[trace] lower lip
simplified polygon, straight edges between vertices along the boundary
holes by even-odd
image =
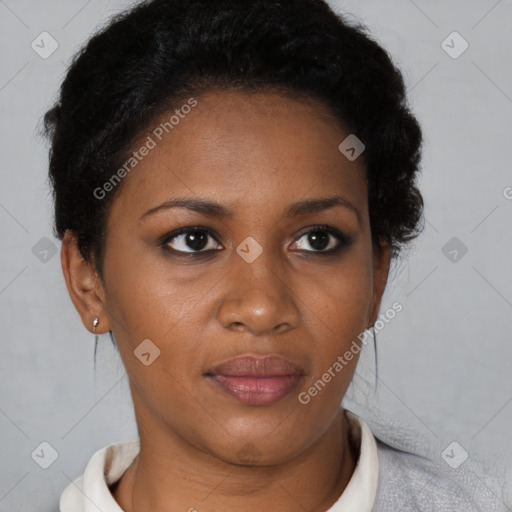
[[[273,376],[266,377],[248,376],[234,376],[216,375],[210,377],[220,388],[234,397],[243,404],[250,405],[268,405],[276,402],[288,395],[297,385],[301,377],[297,375]]]

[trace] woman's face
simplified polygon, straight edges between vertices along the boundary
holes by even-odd
[[[155,144],[124,179],[123,187],[110,209],[104,264],[104,318],[100,332],[113,331],[129,377],[139,428],[156,436],[175,435],[191,445],[224,460],[238,463],[247,456],[263,464],[287,460],[309,447],[325,432],[338,413],[340,403],[352,378],[358,357],[352,341],[374,322],[388,272],[389,250],[373,252],[370,229],[363,157],[350,162],[337,147],[348,135],[318,102],[281,97],[270,93],[219,92],[197,97],[197,105],[166,133],[156,122],[135,150],[151,138]],[[331,368],[331,380],[315,391],[307,392]],[[243,355],[254,359],[220,367],[221,363]],[[274,364],[257,361],[266,355],[285,359]],[[192,207],[170,206],[170,201],[193,201]],[[351,349],[354,356],[349,362],[343,355]],[[345,365],[339,371],[338,356],[344,357]],[[319,208],[298,207],[310,201]],[[181,227],[189,232],[168,236]],[[328,208],[319,201],[335,199]],[[171,112],[160,121],[166,122],[175,112]]]

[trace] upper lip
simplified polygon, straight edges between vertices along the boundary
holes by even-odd
[[[283,357],[273,355],[263,356],[246,355],[238,357],[232,358],[213,367],[208,371],[206,375],[243,376],[257,376],[262,377],[296,375],[301,375],[305,372],[302,367]]]

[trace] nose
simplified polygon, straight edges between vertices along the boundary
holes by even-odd
[[[224,281],[225,289],[220,305],[217,311],[218,318],[223,327],[240,332],[247,331],[255,335],[261,335],[283,333],[298,326],[299,312],[297,305],[298,298],[294,294],[288,272],[284,263],[278,263],[278,258],[269,251],[264,251],[250,264],[234,252],[231,270]]]

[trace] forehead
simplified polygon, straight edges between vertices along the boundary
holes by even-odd
[[[350,162],[337,147],[350,134],[322,103],[313,99],[295,98],[274,93],[248,93],[225,91],[198,96],[194,108],[179,108],[193,103],[185,99],[175,110],[167,112],[151,125],[134,146],[135,151],[149,141],[151,148],[124,179],[122,192],[114,202],[112,210],[142,214],[151,207],[174,196],[212,198],[234,208],[265,205],[269,208],[281,208],[283,203],[290,203],[310,195],[320,196],[333,195],[337,192],[350,196],[352,201],[359,202],[366,198],[366,183],[363,157]]]

